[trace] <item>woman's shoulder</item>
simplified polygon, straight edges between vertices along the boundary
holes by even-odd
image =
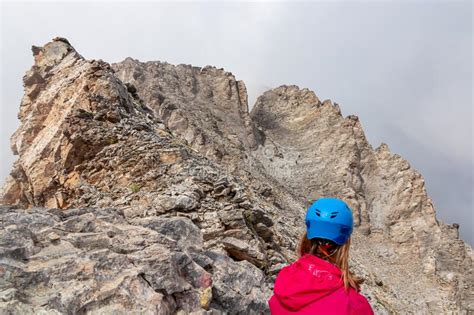
[[[371,306],[368,301],[366,297],[360,293],[355,289],[351,287],[347,290],[343,287],[336,291],[334,298],[342,303],[346,305],[348,311],[349,309],[349,314],[368,315],[373,315],[374,313]]]
[[[366,297],[353,288],[352,287],[349,291],[349,297],[351,308],[352,311],[353,309],[353,314],[359,314],[366,315],[364,314],[370,315],[374,314],[373,310]]]

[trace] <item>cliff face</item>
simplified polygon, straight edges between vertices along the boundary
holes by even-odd
[[[357,116],[342,117],[338,106],[328,101],[321,102],[313,92],[293,86],[284,86],[265,92],[249,114],[245,85],[230,73],[213,67],[202,68],[156,62],[143,63],[130,58],[111,66],[102,61],[87,61],[78,54],[65,39],[58,38],[42,47],[32,47],[36,62],[24,78],[25,93],[20,108],[21,125],[12,138],[12,149],[19,157],[3,189],[1,206],[0,271],[4,277],[0,284],[0,309],[19,313],[55,312],[59,313],[144,312],[161,314],[198,312],[265,313],[274,278],[281,267],[295,259],[294,249],[303,228],[303,214],[309,201],[322,196],[339,196],[352,206],[357,227],[352,254],[354,270],[367,279],[363,290],[378,313],[401,312],[441,313],[474,310],[471,249],[459,239],[456,228],[436,220],[433,204],[426,193],[421,175],[399,156],[391,154],[385,144],[374,150],[367,141]]]
[[[246,87],[242,81],[237,81],[231,73],[209,66],[202,68],[185,65],[174,66],[167,63],[155,62],[142,63],[136,60],[129,58],[120,63],[112,65],[121,80],[132,85],[137,89],[137,93],[149,107],[153,109],[156,114],[165,121],[168,127],[181,135],[187,142],[206,154],[208,158],[220,160],[240,157],[246,148],[255,148],[257,144],[256,134],[248,110]]]
[[[2,208],[1,252],[2,291],[7,296],[2,300],[1,309],[18,313],[36,313],[42,310],[70,313],[132,312],[138,311],[168,314],[180,310],[187,312],[208,309],[263,312],[266,308],[266,300],[271,291],[265,275],[275,273],[275,267],[288,261],[295,238],[288,233],[273,236],[273,222],[267,213],[277,211],[276,207],[256,190],[249,189],[246,184],[194,150],[182,139],[173,135],[170,130],[138,97],[135,91],[117,79],[107,63],[99,61],[86,61],[63,39],[58,39],[40,48],[34,48],[36,63],[25,77],[25,96],[22,100],[20,118],[23,123],[12,139],[13,148],[20,156],[3,190],[3,203],[19,206]],[[48,210],[37,207],[68,210]]]
[[[264,133],[266,141],[254,153],[269,174],[298,194],[315,198],[328,195],[337,196],[347,201],[356,212],[355,217],[359,232],[353,252],[355,260],[364,268],[364,273],[372,274],[377,278],[374,282],[390,286],[400,299],[391,299],[389,310],[397,311],[425,311],[435,313],[447,312],[450,308],[442,301],[457,299],[467,308],[472,308],[472,254],[463,242],[458,239],[458,232],[456,227],[439,222],[436,218],[432,201],[427,195],[422,176],[410,167],[408,162],[396,154],[391,154],[386,143],[374,150],[366,139],[357,116],[342,117],[339,106],[328,100],[322,102],[310,91],[292,86],[283,86],[267,92],[258,99],[251,113],[251,117]],[[388,298],[385,289],[375,287],[374,295],[384,300]],[[416,280],[407,286],[407,278]]]

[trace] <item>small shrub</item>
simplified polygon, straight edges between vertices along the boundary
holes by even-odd
[[[130,186],[130,188],[133,193],[137,193],[141,188],[138,184],[134,183]]]
[[[118,139],[114,137],[112,137],[108,139],[109,146],[110,145],[112,145],[118,143]]]

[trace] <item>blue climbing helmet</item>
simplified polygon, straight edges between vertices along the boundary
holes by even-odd
[[[305,219],[307,230],[307,238],[309,239],[320,238],[330,240],[339,245],[342,245],[347,242],[353,230],[353,219],[352,212],[346,203],[339,199],[335,198],[321,198],[316,201],[308,208]]]

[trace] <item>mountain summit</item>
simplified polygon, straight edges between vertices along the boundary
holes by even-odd
[[[378,314],[401,313],[460,313],[474,311],[472,249],[459,239],[457,227],[437,220],[433,204],[426,192],[422,176],[384,144],[375,149],[370,147],[357,116],[342,117],[338,104],[319,100],[314,92],[294,86],[282,86],[263,93],[249,113],[245,84],[224,70],[209,66],[203,68],[159,62],[142,62],[129,58],[112,65],[100,60],[86,60],[63,38],[57,38],[42,47],[33,47],[34,64],[23,78],[25,92],[19,111],[20,126],[11,139],[12,151],[19,156],[2,190],[0,212],[0,311],[8,313],[72,313],[222,314],[227,313],[255,314],[266,313],[274,279],[280,269],[295,259],[295,246],[304,229],[303,217],[308,203],[322,196],[333,196],[345,200],[353,209],[356,228],[353,238],[352,264],[355,272],[366,279],[363,291]]]

